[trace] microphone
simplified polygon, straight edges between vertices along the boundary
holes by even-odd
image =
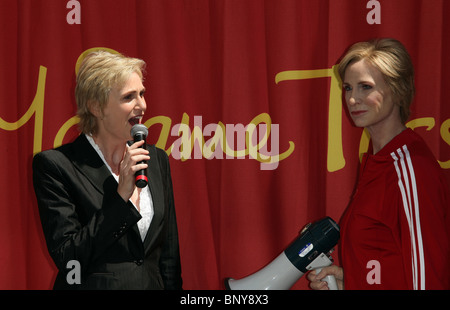
[[[148,134],[148,130],[146,126],[142,124],[135,124],[134,126],[133,124],[131,131],[131,135],[133,138],[134,142],[143,141],[141,140],[146,140]],[[135,185],[140,188],[144,188],[148,183],[147,173],[146,169],[142,169],[135,172]],[[142,148],[146,148],[146,143],[145,143],[140,147]],[[145,161],[143,161],[136,163],[138,164],[145,163]]]

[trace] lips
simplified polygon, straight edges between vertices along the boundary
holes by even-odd
[[[367,112],[366,110],[358,110],[356,111],[352,111],[351,114],[353,116],[359,116]]]
[[[137,116],[136,116],[129,119],[128,122],[129,122],[131,126],[133,126],[137,124],[140,124],[143,116],[141,115]]]

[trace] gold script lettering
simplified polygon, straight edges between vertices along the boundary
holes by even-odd
[[[283,71],[277,74],[275,78],[275,83],[277,84],[283,81],[294,80],[299,80],[319,78],[331,78],[329,102],[328,123],[328,141],[327,164],[327,171],[332,172],[342,169],[345,165],[345,159],[343,154],[342,135],[342,105],[341,101],[342,95],[342,90],[340,84],[340,79],[337,73],[337,64],[331,68],[326,69],[306,70],[295,70]]]
[[[0,128],[10,131],[16,130],[22,126],[29,121],[33,114],[35,118],[34,137],[33,146],[33,154],[39,153],[42,149],[42,145],[44,106],[44,102],[45,88],[47,68],[41,65],[39,69],[38,83],[36,93],[33,101],[29,108],[25,113],[18,121],[14,122],[8,122],[4,120],[0,117]]]

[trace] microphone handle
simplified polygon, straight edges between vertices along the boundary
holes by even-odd
[[[135,172],[135,185],[140,188],[144,188],[148,183],[147,173],[146,169],[142,169]],[[137,142],[143,140],[145,141],[146,138],[144,134],[138,133],[132,138],[134,138],[134,142]],[[139,148],[146,148],[146,142],[144,142],[144,144]],[[144,162],[146,161],[141,161],[136,164],[146,163]]]

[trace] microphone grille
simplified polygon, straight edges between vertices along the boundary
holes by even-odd
[[[147,137],[148,133],[148,130],[146,126],[142,124],[136,124],[132,126],[131,132],[131,136],[133,137],[137,134],[139,133]]]

